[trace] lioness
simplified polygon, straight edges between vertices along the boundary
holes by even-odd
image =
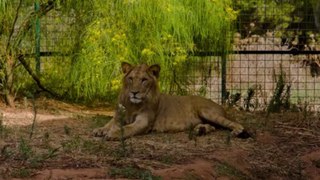
[[[96,136],[101,136],[111,140],[118,140],[122,137],[127,138],[139,134],[146,133],[150,131],[165,132],[171,132],[184,131],[191,127],[195,127],[196,132],[204,131],[208,132],[214,129],[214,128],[208,124],[217,124],[232,130],[232,134],[236,136],[243,132],[244,128],[243,126],[226,118],[224,109],[219,105],[208,99],[197,96],[174,96],[159,93],[158,81],[160,70],[160,65],[153,65],[149,66],[145,64],[134,66],[128,63],[124,62],[122,64],[122,70],[124,74],[123,81],[123,86],[119,98],[119,102],[125,109],[125,114],[121,116],[120,107],[117,108],[114,118],[107,123],[104,127],[96,129],[92,132]],[[120,118],[124,118],[125,126],[124,124],[122,133],[121,135]]]

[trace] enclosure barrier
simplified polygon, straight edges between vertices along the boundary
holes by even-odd
[[[236,29],[233,39],[232,49],[228,55],[222,55],[217,52],[195,52],[184,65],[190,67],[188,73],[180,74],[183,79],[187,79],[187,84],[185,87],[189,94],[195,94],[204,96],[219,102],[232,106],[236,106],[248,110],[267,110],[271,102],[276,103],[277,100],[281,104],[280,108],[286,108],[286,103],[290,103],[290,108],[297,109],[307,108],[313,111],[320,111],[320,37],[319,18],[317,14],[318,9],[313,9],[315,6],[310,5],[311,1],[305,0],[301,2],[301,6],[294,9],[287,8],[291,2],[283,1],[262,1],[254,7],[244,7],[242,3],[247,1],[235,1],[235,10],[239,10],[239,16],[235,25]],[[59,12],[54,12],[43,18],[39,23],[36,19],[36,29],[35,48],[30,51],[30,54],[25,54],[25,57],[35,57],[36,61],[36,69],[40,70],[40,57],[42,64],[57,57],[62,58],[73,54],[61,51],[54,46],[59,42],[57,39],[64,37],[59,35],[64,33],[66,26],[72,26],[72,19],[65,17],[57,21],[55,17],[59,16]],[[293,19],[283,18],[285,16]]]

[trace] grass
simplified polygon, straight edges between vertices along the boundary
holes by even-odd
[[[125,117],[126,111],[125,107],[119,104],[119,108],[118,106],[117,111],[119,117],[120,123],[121,135],[120,140],[121,144],[118,151],[120,156],[125,157],[129,156],[128,155],[128,152],[126,140],[124,136],[124,128],[126,121]]]
[[[245,180],[250,179],[250,178],[239,170],[238,170],[234,167],[226,163],[222,162],[220,162],[215,168],[220,176],[226,176],[230,177],[231,176],[239,180]]]
[[[38,152],[34,149],[36,149],[36,147],[32,146],[30,142],[22,138],[21,139],[19,143],[18,150],[18,151],[16,155],[16,158],[20,159],[23,162],[30,167],[35,168],[39,167],[47,160],[56,157],[58,154],[58,152],[61,147],[55,148],[49,148],[51,147],[46,148],[43,152]]]
[[[113,118],[111,116],[99,115],[95,115],[97,116],[93,116],[91,119],[91,121],[90,128],[93,129],[97,128],[102,127]]]
[[[267,112],[268,116],[270,113],[276,112],[280,112],[282,109],[289,110],[290,106],[291,86],[290,84],[286,82],[286,75],[284,71],[282,69],[282,64],[280,64],[280,74],[276,76],[274,73],[274,76],[277,77],[276,82],[276,87],[274,90],[272,98],[269,103],[267,108]]]
[[[32,173],[33,173],[31,169],[25,168],[16,168],[18,169],[14,169],[11,173],[11,176],[14,178],[26,178],[31,177]]]
[[[13,163],[13,166],[9,166],[7,170],[10,170],[10,175],[7,174],[0,171],[0,178],[10,177],[17,178],[27,178],[32,176],[35,169],[42,167],[44,163],[48,160],[58,156],[60,147],[58,148],[47,148],[40,151],[37,147],[33,145],[31,140],[20,137],[20,140],[16,142],[16,146],[6,146],[2,147],[0,155],[0,162],[3,160],[8,163]]]
[[[4,125],[3,120],[3,115],[0,111],[0,139],[6,139],[4,138],[8,137],[9,133],[10,133],[10,129]]]
[[[70,135],[71,131],[71,128],[69,126],[65,125],[64,126],[64,131],[66,135]]]
[[[69,139],[63,142],[61,142],[62,147],[63,151],[67,152],[71,153],[69,152],[77,151],[81,151],[82,145],[83,147],[83,139],[79,136],[74,136]]]
[[[22,160],[27,160],[33,155],[33,151],[32,148],[27,141],[26,139],[25,141],[25,139],[21,137],[21,139],[20,139],[18,148],[19,158]]]
[[[282,98],[282,100],[287,100],[281,95],[285,95],[289,85],[290,87],[290,96],[288,100],[290,100],[290,105],[298,107],[303,109],[304,104],[301,104],[301,102],[308,102],[311,109],[315,105],[319,104],[319,98],[318,94],[320,94],[320,83],[307,81],[305,82],[300,81],[299,83],[292,83],[292,81],[288,81],[289,76],[288,75],[284,82],[283,82],[285,86],[282,94],[273,89],[273,86],[269,85],[260,90],[256,92],[252,98],[252,100],[259,99],[263,100],[267,100],[270,98],[278,98],[278,100]],[[235,106],[232,101],[234,97],[240,95],[243,99],[242,95],[248,94],[247,91],[254,85],[250,84],[242,83],[239,89],[237,86],[230,90],[230,105]],[[256,108],[262,109],[266,108],[262,101],[260,104],[250,104],[255,106],[260,105]],[[272,84],[280,89],[281,83],[279,83],[275,80]],[[281,74],[277,75],[278,81]],[[238,105],[244,106],[239,101]],[[261,94],[262,91],[265,94]],[[267,104],[271,104],[268,101]],[[275,106],[274,109],[278,109]]]
[[[199,175],[196,174],[192,172],[188,172],[184,175],[183,179],[186,180],[202,180],[203,178]]]
[[[159,160],[160,160],[160,162],[167,164],[174,164],[175,160],[176,159],[174,155],[168,154],[164,154],[166,155],[161,156]]]
[[[148,170],[138,168],[130,166],[126,167],[115,167],[111,168],[109,173],[110,177],[115,178],[126,178],[133,179],[150,180],[159,180],[163,178],[156,176],[152,175],[152,173]]]

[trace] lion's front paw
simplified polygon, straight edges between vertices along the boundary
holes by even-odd
[[[119,129],[114,127],[110,129],[109,128],[101,127],[103,128],[98,128],[93,131],[93,135],[97,137],[102,137],[107,140],[119,140],[120,138],[120,131]]]
[[[92,135],[93,133],[93,136],[99,137],[103,137],[108,135],[108,129],[107,129],[103,127],[102,128],[98,128],[94,129]]]

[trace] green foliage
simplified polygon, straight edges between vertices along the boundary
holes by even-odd
[[[223,51],[227,49],[230,41],[224,33],[229,31],[231,22],[236,18],[236,14],[230,6],[230,1],[226,0],[221,1],[193,0],[162,0],[158,1],[140,0],[124,0],[122,1],[94,1],[94,17],[91,23],[84,27],[85,31],[82,37],[79,54],[77,55],[77,59],[73,62],[68,81],[72,84],[69,94],[73,99],[78,99],[91,100],[98,97],[103,98],[114,97],[118,91],[121,85],[121,75],[119,70],[121,61],[125,61],[133,63],[157,63],[161,65],[162,69],[162,80],[161,85],[164,90],[172,89],[171,85],[174,80],[174,72],[179,73],[179,67],[188,60],[188,55],[194,51],[209,50]]]
[[[281,36],[289,26],[295,23],[301,23],[304,19],[308,19],[310,17],[304,17],[307,13],[302,13],[300,12],[312,11],[312,6],[311,4],[313,0],[307,0],[299,1],[301,0],[286,1],[264,0],[243,0],[241,1],[234,1],[235,9],[239,12],[238,21],[241,23],[239,29],[246,30],[245,35],[248,35],[249,31],[253,34],[260,34],[265,33],[266,30],[274,29],[277,36]]]
[[[165,91],[174,91],[185,94],[184,86],[179,85],[185,80],[177,78],[179,74],[184,73],[183,65],[189,60],[189,55],[196,51],[214,50],[225,53],[230,45],[230,36],[225,33],[230,32],[232,21],[236,19],[237,14],[231,7],[231,0],[212,1],[204,0],[167,0],[153,1],[145,0],[95,1],[53,0],[54,9],[49,12],[50,16],[41,18],[41,22],[49,22],[50,26],[41,29],[41,44],[53,45],[58,53],[71,55],[52,58],[42,61],[42,72],[40,78],[46,87],[75,101],[91,101],[97,99],[115,99],[121,85],[120,62],[125,61],[133,63],[159,63],[162,68],[161,88]],[[0,7],[0,48],[0,55],[6,54],[8,50],[2,51],[7,43],[11,41],[12,26],[17,16],[16,26],[20,28],[22,22],[27,22],[34,10],[33,0],[23,1],[16,0],[12,1],[0,0]],[[24,91],[35,88],[30,77],[22,66],[17,66],[14,73],[14,90]],[[21,36],[12,43],[20,47],[20,52],[14,53],[34,53],[34,32],[28,29],[28,32],[21,32]],[[58,41],[45,33],[61,31],[62,28],[64,33],[59,33]],[[35,67],[33,59],[27,59],[31,68]],[[40,0],[40,6],[50,1]],[[19,10],[17,10],[20,1],[22,3]],[[42,50],[51,52],[51,48]],[[0,78],[4,76],[0,69]]]
[[[280,65],[280,74],[279,74],[277,79],[276,80],[276,88],[275,88],[273,96],[268,105],[267,110],[268,114],[274,112],[279,112],[284,109],[287,110],[290,108],[290,99],[291,87],[286,81],[286,77],[285,73],[282,68],[282,65]]]
[[[2,0],[0,3],[0,82],[1,86],[0,89],[1,93],[5,98],[7,104],[14,107],[14,101],[16,94],[16,92],[28,82],[26,79],[25,73],[21,70],[18,58],[21,54],[31,53],[32,47],[30,38],[34,39],[33,38],[31,31],[33,28],[33,24],[32,22],[37,15],[41,16],[46,14],[53,6],[48,4],[44,4],[42,9],[41,14],[35,14],[32,9],[26,7],[33,7],[34,3],[34,0],[14,0],[10,1],[6,0]],[[43,8],[45,7],[49,9]]]
[[[250,88],[248,88],[246,97],[244,99],[244,106],[246,111],[249,111],[249,108],[254,106],[251,102],[252,98],[254,97],[255,91],[251,86]]]
[[[34,153],[31,146],[29,144],[24,138],[21,138],[19,144],[19,154],[21,159],[24,160],[28,160]]]
[[[21,39],[24,39],[26,34],[25,33],[19,36],[17,32],[21,30],[20,28],[27,24],[22,24],[31,16],[29,16],[32,11],[24,7],[32,6],[34,2],[34,0],[25,0],[21,1],[15,0],[0,0],[0,51],[1,59],[7,55],[7,56],[10,54],[4,54],[9,52],[14,53],[15,48],[20,48],[19,51],[22,52],[26,51],[26,45],[28,44],[21,44],[19,43]],[[12,35],[16,32],[15,36]]]
[[[36,17],[42,18],[51,12],[50,16],[59,14],[61,18],[56,18],[57,22],[50,21],[50,23],[62,22],[62,20],[67,20],[61,15],[68,11],[68,15],[73,14],[70,18],[74,18],[73,23],[77,22],[77,24],[68,29],[65,33],[66,37],[79,33],[75,33],[75,29],[79,30],[78,24],[80,26],[86,23],[87,18],[81,18],[83,13],[80,9],[86,8],[90,9],[91,1],[78,2],[75,0],[39,0],[40,5],[40,9],[38,13],[35,12],[34,7],[35,0],[0,0],[0,87],[1,95],[5,95],[6,100],[9,105],[13,105],[10,100],[14,100],[16,93],[21,94],[21,92],[28,94],[30,87],[32,92],[35,89],[34,84],[28,74],[18,61],[18,56],[25,54],[30,54],[34,53],[35,40],[34,37],[34,22]],[[58,87],[58,85],[65,81],[64,75],[60,72],[68,72],[71,66],[61,66],[61,60],[57,66],[56,61],[52,61],[45,68],[53,69],[53,71],[48,71],[40,78],[42,81],[46,81],[45,86],[57,87],[59,93],[65,91],[68,86],[64,83]],[[77,41],[72,39],[81,39],[76,37],[71,39],[65,38],[60,38],[66,40],[61,42],[54,42],[54,43],[46,41],[46,33],[42,33],[42,43],[49,43],[59,47],[59,52],[66,53],[75,52]],[[26,58],[32,70],[34,66],[33,59]],[[54,30],[61,30],[62,26],[49,26]],[[61,8],[62,3],[66,8]],[[45,50],[48,51],[47,47]]]
[[[156,1],[144,0],[123,0],[115,1],[93,0],[84,1],[72,0],[39,0],[41,7],[49,3],[54,3],[54,9],[50,11],[47,17],[41,17],[41,24],[49,24],[42,27],[41,36],[42,51],[53,51],[69,55],[49,58],[42,61],[42,72],[40,78],[45,86],[73,101],[114,100],[121,85],[120,61],[127,61],[135,64],[140,63],[158,63],[162,66],[161,83],[162,91],[186,94],[185,78],[179,76],[187,72],[186,67],[193,52],[207,50],[225,53],[229,50],[232,25],[235,20],[239,20],[246,27],[238,27],[246,30],[245,34],[254,33],[262,34],[267,29],[275,29],[279,36],[285,33],[285,29],[306,19],[302,11],[309,11],[317,4],[317,0],[301,0],[286,1],[264,0],[243,0],[239,1],[225,0],[160,0]],[[17,62],[17,55],[26,53],[31,55],[34,51],[34,22],[29,29],[20,28],[29,22],[33,22],[34,6],[34,0],[0,0],[0,92],[7,87],[12,95],[17,92],[27,94],[37,88],[23,67]],[[27,58],[29,65],[34,69],[35,65],[32,58]],[[6,72],[7,64],[12,64],[13,72]],[[11,80],[5,78],[9,75],[14,75]],[[13,80],[13,84],[6,85],[7,81]],[[59,32],[64,32],[54,35],[46,33]],[[205,94],[205,88],[201,88],[201,93]],[[250,23],[254,23],[256,25],[251,28]],[[14,58],[13,62],[7,61]],[[51,37],[56,35],[60,37]]]

